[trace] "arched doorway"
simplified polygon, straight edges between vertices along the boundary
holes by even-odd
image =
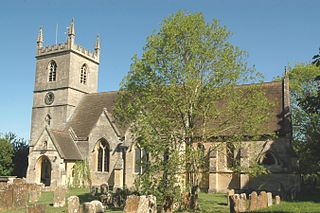
[[[43,156],[39,159],[40,169],[39,167],[40,177],[40,183],[42,183],[46,186],[50,186],[51,182],[51,170],[52,168],[51,163],[48,157],[47,156]]]

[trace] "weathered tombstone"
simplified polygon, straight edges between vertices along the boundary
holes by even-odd
[[[241,195],[240,193],[239,208],[239,212],[245,212],[247,210],[246,199],[246,195],[247,194],[243,193]]]
[[[102,184],[100,187],[101,194],[107,194],[109,190],[109,188],[107,184]]]
[[[278,195],[276,196],[275,197],[275,205],[279,205],[281,201],[280,196]]]
[[[249,209],[250,211],[254,211],[254,210],[258,209],[258,196],[257,192],[253,191],[250,195],[249,198],[250,196],[250,205]]]
[[[272,206],[272,193],[271,192],[267,192],[267,204],[268,208],[270,206]]]
[[[68,209],[68,213],[79,213],[80,211],[80,204],[79,197],[75,196],[70,196],[67,200]]]
[[[59,186],[55,188],[54,193],[54,197],[53,206],[56,207],[61,207],[65,206],[66,200],[66,193],[67,191],[65,187]]]
[[[267,206],[267,193],[265,191],[261,191],[259,196],[260,198],[260,208],[266,208]]]
[[[31,205],[27,207],[26,212],[27,213],[45,213],[45,204],[31,204]]]
[[[104,208],[103,204],[99,201],[98,200],[94,200],[90,202],[91,204],[95,206],[96,213],[103,213],[104,212]]]
[[[16,179],[16,183],[15,184],[11,184],[10,183],[9,188],[12,188],[12,202],[14,208],[22,208],[27,206],[28,200],[28,186],[23,179]]]
[[[29,203],[34,203],[38,201],[41,196],[41,191],[42,193],[41,186],[37,184],[28,184],[28,191]]]
[[[5,188],[7,189],[1,190],[0,191],[0,210],[7,210],[11,208],[13,208],[14,204],[13,203],[13,189],[10,187]]]
[[[132,196],[128,196],[126,201],[124,211],[122,212],[127,213],[136,213],[139,205],[140,197],[141,196],[134,195],[130,195]]]
[[[235,193],[234,189],[230,189],[229,191],[228,189],[227,198],[227,204],[229,205],[230,196],[233,196]]]
[[[91,195],[94,196],[98,193],[98,187],[94,186],[91,186]]]
[[[233,194],[235,195],[228,197],[230,198],[229,202],[230,200],[230,213],[235,213],[239,212],[239,206],[240,198],[239,194]]]
[[[82,210],[79,212],[84,213],[96,213],[96,210],[95,205],[89,202],[86,202],[82,204],[80,208]]]

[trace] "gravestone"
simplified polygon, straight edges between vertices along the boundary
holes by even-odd
[[[92,196],[96,196],[94,195],[98,194],[98,187],[96,186],[91,186],[91,192],[90,192]]]
[[[272,193],[271,192],[267,192],[267,205],[268,207],[272,206]]]
[[[259,196],[260,200],[260,208],[266,208],[267,206],[267,193],[265,191],[261,191]]]
[[[124,210],[124,213],[157,213],[157,210],[156,197],[151,195],[146,196],[144,195],[140,196],[132,195],[130,196],[128,196]]]
[[[14,184],[10,184],[8,188],[12,188],[12,203],[14,208],[21,208],[26,207],[29,199],[28,196],[28,186],[23,179],[15,179]]]
[[[28,184],[28,191],[29,203],[34,203],[38,201],[41,196],[42,190],[42,189],[41,185],[35,184]]]
[[[14,204],[13,203],[13,189],[8,187],[6,189],[2,190],[0,190],[0,210],[6,210],[12,208]]]
[[[244,193],[240,194],[239,206],[238,211],[241,212],[245,212],[247,210],[246,199],[246,195],[247,194]]]
[[[129,196],[128,196],[126,201],[124,211],[122,212],[127,213],[136,213],[139,205],[140,197],[140,196],[135,195],[131,195]]]
[[[227,204],[229,205],[230,196],[233,196],[235,193],[234,189],[230,189],[229,191],[228,189],[227,196]]]
[[[276,196],[275,197],[275,205],[279,205],[281,201],[280,196],[278,195]]]
[[[233,194],[235,195],[228,197],[230,198],[229,202],[230,200],[230,213],[235,213],[239,212],[239,208],[240,198],[239,194]]]
[[[95,205],[89,202],[86,202],[82,204],[80,208],[81,208],[81,211],[79,212],[84,213],[96,213]]]
[[[109,190],[109,188],[107,184],[102,184],[100,187],[101,194],[107,194]]]
[[[95,209],[96,213],[103,213],[104,212],[104,208],[103,204],[99,201],[98,200],[94,200],[90,202],[91,204],[95,206]]]
[[[250,195],[249,197],[250,199],[250,205],[249,209],[250,211],[254,211],[254,210],[258,209],[258,196],[257,192],[253,191]]]
[[[65,187],[59,186],[55,188],[54,193],[54,197],[53,206],[56,207],[61,207],[65,206],[66,200],[66,195],[67,191]]]
[[[70,196],[67,200],[68,209],[68,213],[79,213],[80,211],[80,204],[79,197],[75,196]]]
[[[45,213],[45,204],[32,204],[26,208],[26,213]]]

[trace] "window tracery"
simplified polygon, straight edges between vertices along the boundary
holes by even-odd
[[[49,70],[48,75],[49,73],[48,78],[49,82],[56,81],[56,77],[57,65],[55,61],[50,61],[49,65],[48,66],[48,72]]]

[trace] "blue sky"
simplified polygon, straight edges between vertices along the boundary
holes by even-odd
[[[134,53],[140,54],[145,43],[147,36],[158,30],[162,20],[170,14],[182,9],[191,12],[202,12],[207,20],[217,19],[233,33],[231,42],[249,53],[248,61],[251,65],[255,65],[256,69],[264,74],[266,81],[270,81],[276,76],[282,74],[285,66],[303,62],[310,62],[313,55],[317,53],[320,45],[320,29],[319,25],[320,15],[319,11],[320,1],[268,0],[269,1],[257,0],[230,1],[222,0],[179,0],[90,0],[55,0],[1,0],[0,5],[1,46],[0,59],[1,64],[0,71],[0,132],[13,131],[21,137],[29,139],[35,68],[35,49],[37,33],[41,25],[44,29],[44,45],[54,44],[56,39],[55,32],[58,23],[58,43],[65,42],[66,37],[64,33],[72,17],[75,17],[76,43],[93,50],[96,36],[100,35],[102,45],[101,50],[101,61],[99,75],[99,91],[106,91],[117,90],[121,80],[129,70],[131,59]]]

